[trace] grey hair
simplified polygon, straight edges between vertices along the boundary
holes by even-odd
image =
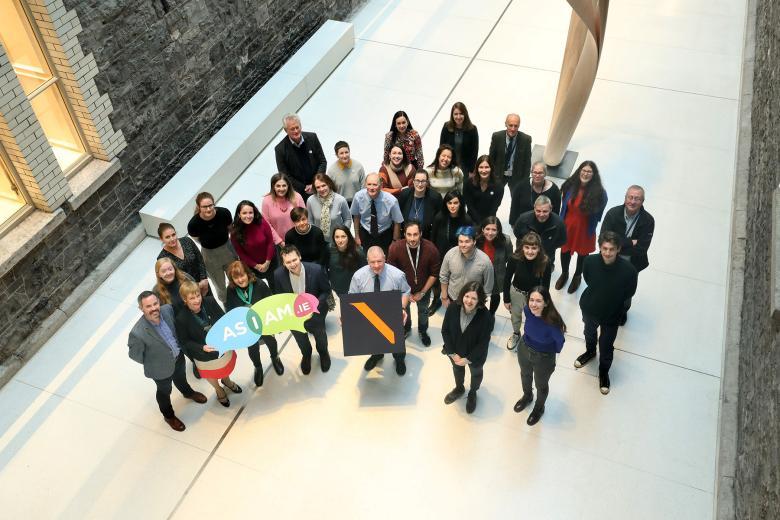
[[[642,195],[642,200],[644,203],[645,197],[645,191],[643,187],[635,184],[628,187],[626,193],[631,190],[637,190],[641,191]]]
[[[548,204],[552,206],[551,200],[547,196],[543,195],[539,195],[536,199],[534,203],[534,207],[536,207],[542,205]]]
[[[286,129],[287,127],[287,122],[290,121],[294,121],[298,123],[300,126],[301,122],[300,117],[295,113],[288,113],[283,116],[283,128]]]
[[[542,166],[545,176],[547,176],[548,172],[546,163],[543,161],[535,161],[531,166],[531,172],[536,166],[540,165]]]

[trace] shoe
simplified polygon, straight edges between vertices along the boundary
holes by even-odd
[[[180,432],[185,430],[186,428],[183,422],[175,416],[168,418],[164,418],[165,422],[174,430]]]
[[[257,387],[262,387],[264,380],[264,371],[262,365],[257,365],[259,366],[255,366],[254,373],[254,382]]]
[[[533,395],[528,395],[524,394],[516,403],[514,406],[514,412],[519,413],[523,411],[533,400]]]
[[[535,425],[540,419],[544,412],[544,407],[538,408],[535,407],[528,416],[527,421],[527,425],[531,426]]]
[[[603,395],[607,395],[610,391],[610,380],[608,374],[601,374],[599,377],[599,381],[600,391]]]
[[[419,334],[422,344],[427,347],[431,345],[431,339],[427,332],[425,331],[420,331]]]
[[[430,317],[432,315],[442,306],[441,300],[437,299],[431,303],[428,309],[428,313]]]
[[[444,402],[447,405],[451,404],[460,398],[465,392],[465,387],[456,387],[445,395]]]
[[[593,359],[594,359],[596,355],[595,352],[590,352],[586,351],[586,352],[577,357],[574,363],[574,368],[581,368]]]
[[[324,373],[328,372],[331,366],[331,359],[328,352],[325,352],[320,354],[320,361],[321,371]]]
[[[273,368],[277,375],[281,376],[284,372],[284,366],[282,362],[278,356],[271,358]]]
[[[226,408],[230,406],[230,402],[228,398],[226,392],[224,396],[225,397],[220,398],[218,393],[217,395],[217,399],[220,404]]]
[[[512,351],[516,348],[518,343],[519,343],[520,338],[520,334],[516,333],[514,333],[507,339],[506,348],[507,350]]]
[[[242,390],[240,386],[236,383],[230,380],[222,379],[221,382],[224,386],[236,394],[242,393]]]
[[[188,398],[199,404],[203,404],[207,402],[207,399],[205,395],[199,392],[194,392],[190,395],[186,397]]]
[[[195,364],[193,362],[192,367],[193,376],[197,379],[201,379],[201,376]]]
[[[576,275],[576,274],[573,276],[567,291],[570,295],[571,294],[575,293],[579,287],[581,282],[581,275]]]
[[[557,290],[561,290],[565,284],[568,279],[569,275],[568,272],[566,272],[561,274],[555,284],[555,289]]]
[[[378,363],[383,357],[383,355],[371,355],[365,363],[364,365],[364,369],[365,371],[369,371],[376,367]]]
[[[311,358],[309,355],[308,357],[304,357],[302,358],[300,366],[303,374],[306,375],[310,374],[311,368]]]
[[[466,406],[466,413],[471,414],[475,411],[477,403],[477,396],[476,391],[472,391],[474,390],[468,392]]]
[[[401,376],[405,375],[406,371],[406,367],[405,360],[401,359],[396,359],[395,362],[395,367],[397,375]]]

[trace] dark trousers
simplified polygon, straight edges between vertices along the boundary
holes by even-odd
[[[274,358],[278,356],[278,345],[276,339],[273,335],[263,335],[261,337],[263,341],[268,347],[271,358]],[[260,343],[258,342],[248,348],[248,354],[252,362],[255,367],[262,367],[260,355]]]
[[[404,360],[406,355],[406,350],[404,349],[405,350],[401,353],[393,353],[392,355],[394,359],[399,360]],[[385,354],[375,354],[370,356],[370,359],[374,359],[378,360],[383,358]]]
[[[561,252],[560,255],[562,269],[562,273],[568,274],[570,262],[572,254],[571,252]],[[587,255],[583,255],[577,254],[576,266],[574,275],[576,276],[582,274],[584,265],[584,260]]]
[[[490,295],[489,312],[494,315],[498,309],[500,305],[501,301],[501,295],[502,294],[499,293]]]
[[[324,354],[328,354],[328,339],[325,326],[325,322],[324,315],[321,319],[319,315],[315,315],[304,322],[304,326],[307,332],[291,331],[304,358],[310,358],[312,355],[312,348],[308,333],[311,333],[315,339],[315,348],[320,355]]]
[[[477,366],[473,364],[468,364],[470,375],[470,391],[475,392],[480,388],[483,378],[483,365]],[[454,362],[451,357],[448,356],[452,364],[454,377],[456,385],[459,389],[464,387],[466,367],[457,365]]]
[[[417,309],[418,327],[418,332],[427,332],[428,326],[428,311],[431,295],[431,291],[427,291],[419,301],[415,303]],[[404,326],[405,331],[410,331],[412,326],[411,311],[411,303],[407,311],[407,317]]]
[[[599,357],[599,373],[603,375],[608,373],[613,360],[614,348],[614,343],[618,330],[618,324],[607,324],[601,323],[596,319],[583,313],[584,331],[587,352],[595,355],[598,343]],[[596,329],[600,328],[600,336]]]
[[[549,393],[549,380],[556,366],[556,353],[540,352],[528,347],[521,337],[517,347],[517,355],[520,368],[523,393],[524,396],[533,396],[532,384],[535,383],[537,394],[535,408],[539,409],[543,408]]]
[[[359,234],[363,249],[366,253],[370,247],[376,245],[382,248],[386,256],[389,248],[393,240],[393,231],[394,225],[391,225],[388,229],[381,233],[376,237],[372,237],[369,231],[366,230],[361,226],[359,230]]]
[[[501,175],[502,180],[510,194],[510,198],[514,191],[516,186],[523,180],[527,181],[527,177],[522,174],[514,174],[511,176],[507,176],[502,173],[504,172],[499,172],[500,177]],[[476,224],[479,225],[479,223]]]
[[[171,402],[170,397],[172,390],[172,383],[181,392],[183,396],[188,398],[192,396],[194,391],[186,379],[186,367],[184,355],[181,352],[176,360],[174,371],[172,375],[166,378],[160,379],[153,379],[157,387],[156,398],[160,411],[165,418],[169,418],[174,417],[174,411]]]

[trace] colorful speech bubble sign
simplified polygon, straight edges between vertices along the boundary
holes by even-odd
[[[206,343],[219,351],[220,355],[226,351],[246,348],[257,343],[262,332],[262,324],[257,315],[244,307],[233,309],[220,318],[209,331],[206,338]]]
[[[305,332],[304,323],[317,309],[316,304],[312,305],[312,301],[319,302],[315,296],[308,294],[281,293],[265,298],[252,305],[251,310],[255,312],[262,322],[263,334],[269,335],[290,330]]]

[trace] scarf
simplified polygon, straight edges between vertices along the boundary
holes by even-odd
[[[321,210],[320,223],[320,227],[325,237],[330,237],[330,212],[334,196],[333,192],[330,192],[328,196],[324,199],[317,196],[322,206]]]

